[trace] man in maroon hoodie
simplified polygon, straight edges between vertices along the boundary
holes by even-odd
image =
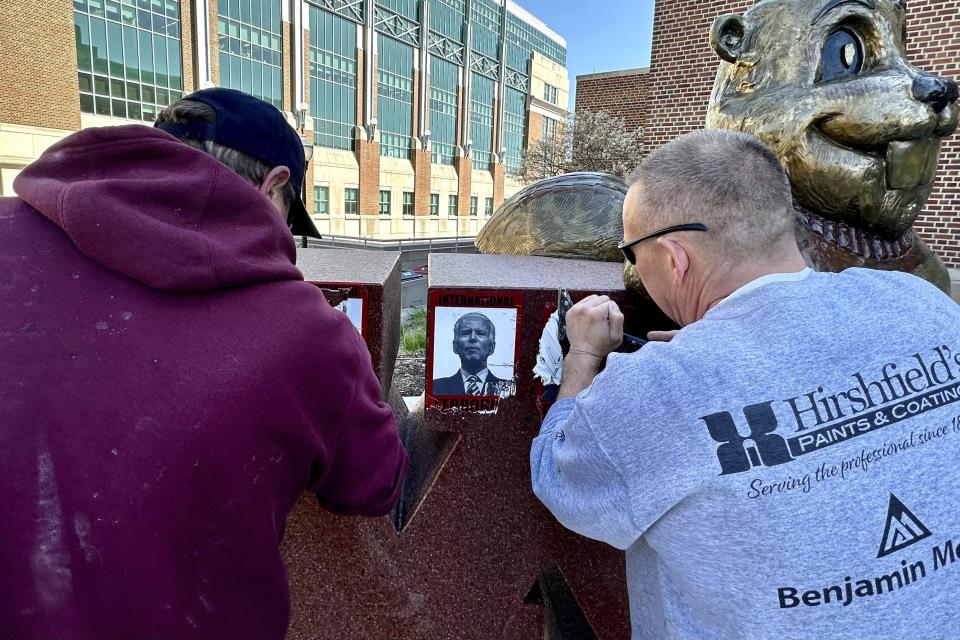
[[[176,134],[137,125],[84,130],[61,141],[21,173],[14,184],[19,197],[0,199],[0,636],[21,638],[284,637],[289,615],[288,587],[279,547],[286,516],[304,488],[315,492],[323,506],[338,513],[374,516],[388,513],[397,498],[407,462],[390,407],[382,403],[366,347],[346,316],[332,309],[294,266],[296,245],[283,217],[304,228],[306,213],[298,196],[304,165],[301,141],[275,108],[238,92],[214,88],[196,93],[166,110],[160,126]]]

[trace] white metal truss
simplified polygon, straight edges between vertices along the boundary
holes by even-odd
[[[471,57],[471,70],[495,81],[499,80],[500,63],[496,60],[474,50]]]
[[[313,0],[322,8],[351,20],[362,24],[364,22],[363,17],[363,8],[366,0]]]
[[[448,61],[462,66],[464,62],[465,47],[461,44],[436,32],[430,30],[428,38],[428,49],[430,53]]]
[[[406,43],[419,47],[420,43],[420,25],[415,21],[378,5],[375,9],[375,26],[376,30]]]
[[[508,86],[521,91],[527,92],[529,89],[529,79],[528,75],[516,70],[507,67],[506,74],[506,83]]]

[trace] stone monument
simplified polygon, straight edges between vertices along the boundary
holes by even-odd
[[[530,487],[529,447],[541,423],[543,387],[534,374],[544,324],[557,305],[561,287],[577,299],[596,292],[610,295],[635,316],[636,295],[624,288],[619,265],[544,258],[438,254],[430,257],[427,393],[420,406],[409,412],[392,389],[392,363],[397,354],[399,315],[398,255],[374,252],[307,249],[297,255],[306,279],[322,289],[330,303],[349,314],[367,341],[377,373],[398,418],[412,465],[394,513],[378,519],[343,518],[322,511],[313,497],[305,493],[288,519],[283,548],[291,587],[291,639],[442,639],[522,640],[544,637],[554,640],[613,640],[630,636],[623,553],[563,529],[537,500]],[[475,396],[443,389],[435,383],[462,366],[451,340],[458,318],[487,318],[495,335],[483,352],[490,369],[502,383]]]

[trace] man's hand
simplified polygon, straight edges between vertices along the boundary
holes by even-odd
[[[652,331],[647,334],[648,341],[655,342],[670,342],[679,332],[679,330],[674,330],[670,331]]]
[[[623,343],[623,316],[617,305],[606,296],[593,295],[573,306],[566,314],[567,336],[571,346],[570,351],[564,361],[561,386],[557,399],[574,397],[589,386],[600,370],[604,359]]]
[[[602,360],[619,348],[623,341],[623,330],[624,318],[618,306],[607,296],[591,295],[573,306],[566,315],[567,334],[571,347],[571,354],[575,351],[586,355],[590,355]]]

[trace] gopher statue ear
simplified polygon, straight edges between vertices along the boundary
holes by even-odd
[[[726,14],[717,18],[712,27],[710,37],[711,46],[720,58],[731,63],[736,63],[740,58],[745,35],[745,23],[742,16],[738,14]]]

